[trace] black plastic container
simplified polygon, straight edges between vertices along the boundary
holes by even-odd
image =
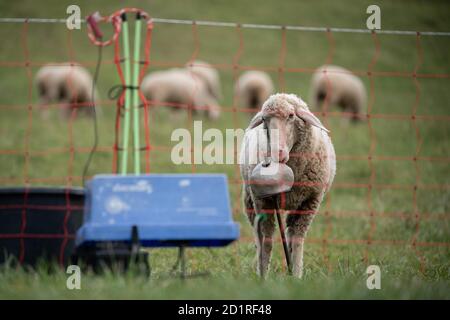
[[[5,262],[7,258],[11,256],[21,264],[35,266],[38,261],[55,261],[64,266],[69,262],[74,249],[74,243],[76,232],[83,222],[83,210],[85,194],[83,188],[0,188],[0,264]]]

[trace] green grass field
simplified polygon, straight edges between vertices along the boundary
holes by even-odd
[[[370,124],[346,125],[339,116],[330,116],[323,120],[330,129],[338,158],[335,182],[309,232],[305,252],[305,275],[302,281],[285,276],[281,244],[276,245],[269,279],[262,283],[255,275],[252,231],[243,214],[240,199],[241,185],[230,184],[234,217],[241,223],[241,241],[223,249],[193,249],[188,251],[190,271],[211,271],[210,277],[183,281],[169,276],[168,271],[177,258],[175,250],[151,250],[152,278],[147,280],[137,276],[82,275],[82,290],[67,290],[64,270],[49,274],[42,270],[31,272],[4,267],[0,271],[0,298],[126,299],[187,298],[203,299],[234,298],[243,299],[364,298],[450,298],[450,169],[449,86],[450,62],[448,57],[450,37],[415,36],[379,35],[374,39],[370,34],[352,33],[331,33],[331,39],[323,32],[287,31],[285,53],[281,30],[242,29],[244,49],[238,60],[240,66],[277,68],[284,54],[284,68],[314,69],[331,57],[331,62],[353,70],[366,71],[373,60],[373,70],[386,73],[371,80],[367,75],[362,78],[372,98]],[[71,124],[60,120],[54,106],[49,120],[43,121],[37,108],[36,90],[29,91],[33,75],[42,63],[75,60],[85,64],[93,71],[97,51],[87,38],[85,29],[68,32],[63,24],[30,24],[26,30],[23,24],[3,23],[0,29],[0,89],[0,182],[2,186],[23,185],[28,178],[34,185],[69,185],[68,178],[74,176],[73,185],[78,185],[87,153],[69,153],[70,147],[89,149],[92,143],[92,122],[88,119],[78,119]],[[127,1],[126,6],[140,7],[155,17],[248,23],[360,28],[365,28],[366,9],[373,1],[207,1]],[[447,16],[450,6],[446,1],[376,1],[382,11],[382,29],[433,31],[450,31],[450,23]],[[182,65],[190,60],[196,46],[191,25],[156,24],[153,36],[151,70],[159,69],[161,64]],[[235,28],[197,26],[198,58],[215,64],[230,66],[239,51],[239,36]],[[108,89],[119,82],[113,60],[113,48],[104,49],[103,63],[98,87],[103,106],[100,120],[100,146],[112,147],[115,103],[107,98]],[[66,16],[66,7],[74,1],[0,1],[1,17],[18,17],[61,18]],[[152,146],[171,147],[170,134],[176,128],[190,126],[187,116],[171,119],[168,108],[153,108],[150,118]],[[307,72],[275,72],[270,72],[278,91],[294,92],[307,100],[310,76]],[[169,152],[157,148],[151,152],[151,172],[192,172],[193,167],[172,165]],[[202,119],[204,128],[245,128],[250,118],[249,114],[225,112],[217,123]],[[233,107],[234,77],[239,73],[230,68],[220,69],[224,98],[221,103],[225,110]],[[125,5],[108,1],[78,1],[83,17],[97,10],[106,15]],[[97,152],[88,174],[111,172],[111,152]],[[366,289],[366,267],[371,264],[379,265],[382,273],[382,290]],[[195,165],[195,172],[225,172],[231,181],[240,177],[236,165]],[[440,74],[442,77],[417,77],[397,75],[412,72],[417,68],[419,74]],[[32,62],[30,69],[23,66],[27,59]],[[410,119],[415,110],[417,120]],[[24,155],[26,149],[29,153],[28,161]]]

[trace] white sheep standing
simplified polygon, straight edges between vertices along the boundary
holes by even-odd
[[[360,78],[356,76],[350,71],[342,67],[331,65],[324,65],[315,70],[312,77],[310,91],[310,106],[316,110],[324,110],[325,106],[328,108],[332,106],[338,106],[341,110],[352,114],[351,119],[355,122],[362,119],[361,114],[364,112],[366,103],[366,90],[364,85]]]
[[[210,119],[217,119],[220,115],[220,107],[216,99],[210,95],[205,82],[200,79],[184,68],[175,68],[151,73],[144,78],[142,82],[141,87],[146,99],[154,103],[171,103],[184,105],[186,108],[190,106],[194,107],[195,112],[204,107]],[[174,106],[174,109],[178,109],[183,106]]]
[[[275,94],[270,97],[251,121],[244,136],[240,156],[241,174],[244,181],[243,188],[244,203],[250,223],[254,226],[257,249],[257,271],[260,276],[264,277],[268,270],[271,256],[274,231],[275,227],[274,214],[268,214],[268,218],[261,220],[259,214],[275,208],[274,200],[266,199],[258,199],[253,195],[250,182],[251,174],[257,163],[261,162],[266,151],[267,139],[263,124],[265,121],[271,133],[278,132],[277,138],[271,140],[271,156],[273,161],[287,164],[293,171],[295,177],[293,189],[284,195],[284,201],[280,201],[283,196],[278,197],[281,209],[287,210],[285,231],[288,244],[288,251],[291,259],[293,276],[301,277],[303,272],[303,246],[307,231],[326,193],[330,188],[334,178],[336,169],[335,151],[330,138],[319,120],[310,111],[304,101],[292,94]]]
[[[94,97],[92,96],[93,84],[93,80],[89,72],[81,66],[64,64],[60,65],[52,64],[47,64],[39,69],[35,77],[35,82],[38,92],[40,106],[43,108],[52,103],[56,103],[60,104],[60,116],[66,119],[70,117],[74,108],[77,108],[78,113],[92,116],[94,112],[95,102],[97,94],[94,87]],[[49,117],[47,108],[43,113],[43,117]],[[92,101],[94,101],[94,105],[92,107]]]
[[[193,74],[201,79],[205,82],[209,94],[213,97],[218,101],[222,99],[222,95],[220,77],[218,71],[210,64],[204,61],[200,60],[196,60],[192,62],[188,62],[185,66],[188,70],[192,72]]]
[[[274,86],[272,80],[268,74],[264,72],[260,71],[247,71],[242,74],[237,81],[235,87],[235,94],[238,100],[240,105],[245,108],[258,109],[262,106],[263,102],[274,92]]]

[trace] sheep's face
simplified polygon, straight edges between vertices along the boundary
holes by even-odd
[[[57,91],[57,89],[54,82],[55,82],[51,74],[47,75],[46,75],[37,81],[37,88],[39,99],[40,104],[42,105],[46,105],[56,100],[58,96]]]
[[[37,84],[37,85],[40,104],[48,104],[49,102],[49,89],[47,85],[44,81],[42,81]]]
[[[286,163],[289,159],[289,154],[293,148],[294,144],[298,143],[307,138],[307,132],[311,125],[325,131],[328,131],[321,123],[319,119],[314,116],[309,110],[306,104],[301,99],[294,95],[290,94],[276,94],[271,96],[264,104],[261,111],[253,118],[248,129],[254,128],[264,122],[269,131],[271,143],[271,157],[275,162]]]
[[[281,114],[267,115],[263,115],[263,120],[266,124],[267,127],[270,132],[271,148],[271,155],[272,160],[277,162],[284,163],[288,162],[289,158],[289,154],[294,144],[296,139],[295,134],[296,130],[295,129],[296,124],[295,123],[295,112],[293,111]]]

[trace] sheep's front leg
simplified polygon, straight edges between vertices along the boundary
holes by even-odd
[[[268,271],[269,266],[271,257],[273,242],[273,236],[275,227],[274,220],[274,215],[270,213],[263,215],[257,214],[261,212],[261,204],[259,204],[256,213],[254,220],[254,226],[257,249],[257,274],[263,278],[265,277]]]
[[[292,266],[292,274],[296,277],[301,278],[303,274],[303,247],[306,234],[314,217],[314,213],[302,213],[306,211],[316,212],[319,206],[319,201],[315,200],[304,201],[298,209],[299,213],[288,214],[286,220],[286,235]]]

